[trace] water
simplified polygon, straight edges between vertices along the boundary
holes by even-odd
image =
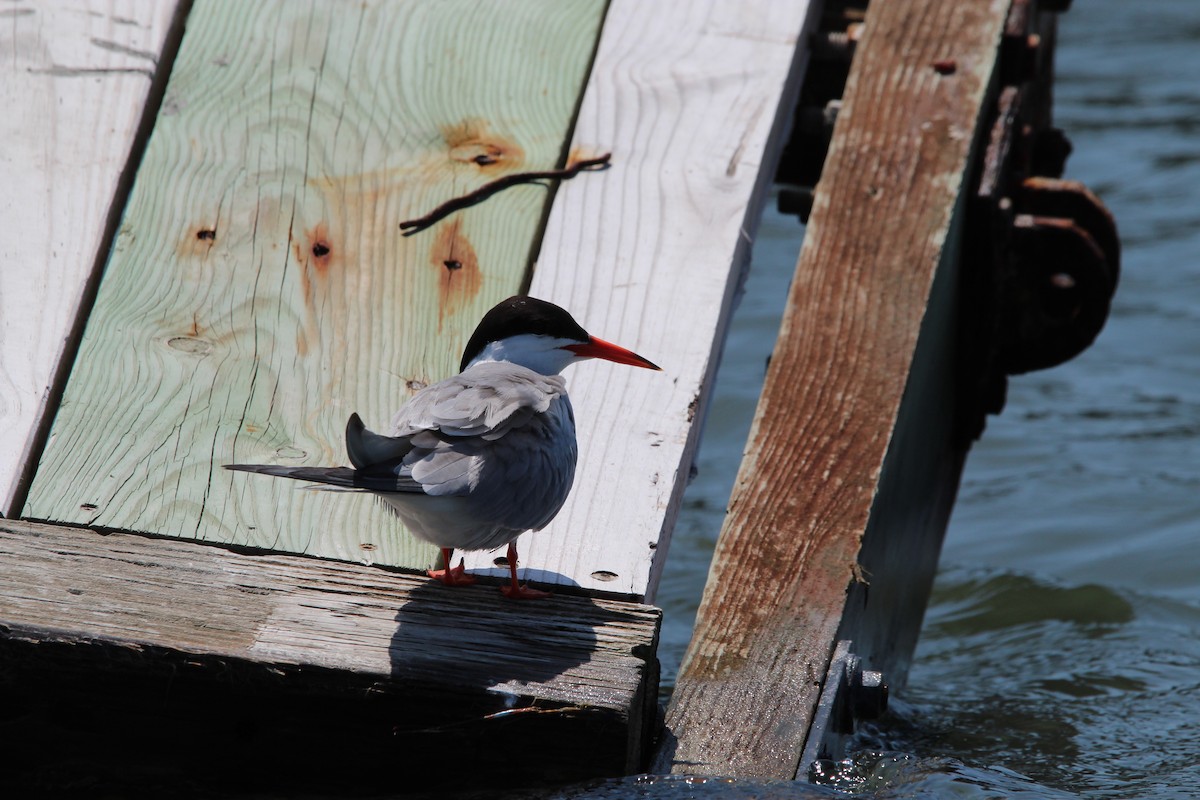
[[[828,770],[821,784],[642,776],[546,793],[546,797],[616,800],[799,800],[854,797],[878,800],[1129,798],[1200,798],[1200,522],[1200,233],[1200,0],[1079,0],[1063,20],[1058,51],[1057,120],[1077,145],[1067,173],[1086,182],[1106,200],[1119,219],[1124,247],[1123,278],[1109,325],[1093,348],[1068,365],[1012,381],[1006,413],[993,419],[971,455],[909,683],[887,719],[863,732],[855,757]],[[754,268],[730,338],[700,457],[700,472],[689,492],[658,597],[666,612],[660,653],[666,699],[686,643],[758,395],[799,243],[797,222],[769,212],[759,231]],[[175,795],[189,788],[165,777]],[[157,784],[130,793],[145,797]]]
[[[941,569],[907,686],[889,719],[863,736],[861,754],[828,779],[840,792],[878,798],[985,797],[1200,798],[1200,385],[1200,0],[1080,0],[1061,18],[1055,114],[1076,146],[1066,174],[1090,184],[1116,214],[1123,241],[1123,275],[1108,326],[1091,349],[1067,365],[1012,380],[1007,407],[972,451],[943,553]],[[797,225],[769,212],[760,232],[754,266],[728,347],[701,454],[700,473],[689,493],[659,597],[666,613],[661,652],[667,694],[684,648],[743,444],[795,256]],[[773,785],[688,786],[661,781],[609,785],[603,797],[821,797]]]

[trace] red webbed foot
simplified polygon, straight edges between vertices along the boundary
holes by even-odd
[[[464,562],[461,558],[458,566],[451,567],[452,550],[443,549],[443,560],[446,565],[444,569],[431,569],[426,572],[429,577],[439,581],[448,586],[468,586],[476,583],[476,577],[466,572]]]

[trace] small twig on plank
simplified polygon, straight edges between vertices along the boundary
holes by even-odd
[[[440,205],[428,214],[419,218],[402,222],[398,225],[406,237],[426,229],[454,212],[477,204],[497,193],[513,186],[544,180],[563,179],[571,179],[583,171],[595,171],[608,168],[611,157],[611,152],[595,158],[578,160],[564,169],[515,173],[507,175],[490,182],[467,194],[452,199]]]

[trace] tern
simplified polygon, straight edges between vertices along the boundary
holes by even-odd
[[[506,545],[511,581],[501,591],[512,599],[532,599],[550,594],[518,583],[516,540],[523,531],[543,529],[563,507],[573,482],[577,455],[574,415],[561,371],[571,363],[594,358],[658,371],[659,367],[638,354],[590,335],[566,310],[550,302],[519,295],[500,302],[485,314],[464,348],[459,374],[419,390],[394,416],[389,436],[369,431],[356,412],[350,416],[345,440],[351,467],[288,467],[275,465],[231,464],[225,468],[295,479],[375,494],[397,515],[414,536],[441,548],[443,568],[427,570],[428,575],[450,586],[475,583],[462,562],[452,567],[453,550],[491,550]]]

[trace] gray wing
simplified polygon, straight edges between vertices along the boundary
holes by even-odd
[[[400,465],[431,495],[465,495],[475,491],[486,478],[489,458],[497,462],[511,453],[514,463],[509,466],[514,474],[525,468],[518,452],[538,444],[545,433],[531,430],[531,422],[545,414],[558,397],[565,399],[565,381],[559,376],[544,376],[522,367],[506,363],[481,363],[419,392],[394,418],[391,438],[405,441],[410,449],[400,457]],[[522,443],[518,431],[533,437]],[[498,447],[502,440],[511,442],[512,448]]]
[[[504,438],[493,443],[483,464],[472,499],[475,512],[498,521],[515,530],[540,530],[559,512],[568,495],[573,482],[577,453],[573,415],[568,398],[564,395],[553,400],[548,412],[532,416],[524,426],[512,428]]]
[[[554,398],[566,394],[565,381],[561,376],[545,376],[520,366],[498,362],[485,362],[471,367],[459,374],[426,388],[417,394],[393,419],[391,436],[410,436],[422,431],[436,431],[449,437],[481,437],[488,440],[502,438],[511,428],[523,426],[533,414],[544,413]]]

